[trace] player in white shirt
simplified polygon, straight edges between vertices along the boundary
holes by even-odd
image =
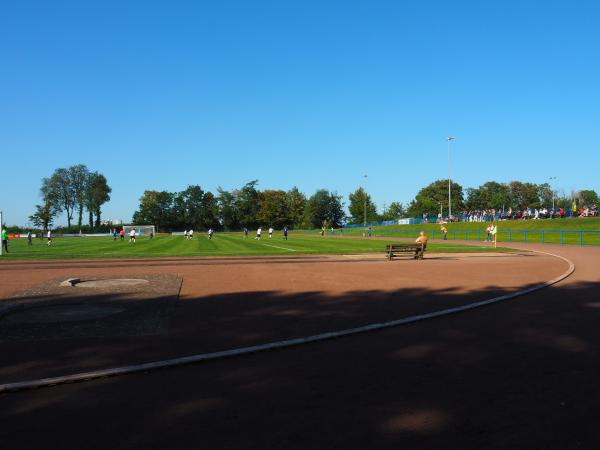
[[[183,233],[186,240],[187,238],[188,240],[188,231],[186,230],[185,229]]]
[[[130,235],[130,239],[129,242],[131,243],[135,243],[136,241],[136,233],[135,229],[132,229],[129,234]]]
[[[270,227],[268,231],[269,235],[269,238],[272,238],[273,232],[274,231],[272,227]]]
[[[255,239],[260,240],[262,231],[262,229],[260,226],[257,230]]]
[[[193,236],[194,232],[193,229],[192,229],[188,231],[187,238],[191,240],[192,238],[193,240]]]
[[[211,227],[208,231],[208,238],[211,239],[212,239],[213,233],[214,233],[212,228]]]
[[[47,235],[47,246],[51,246],[52,244],[52,234],[51,230],[48,230]]]

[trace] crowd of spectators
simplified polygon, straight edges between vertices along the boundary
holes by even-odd
[[[534,208],[530,207],[522,210],[518,210],[511,208],[505,211],[500,211],[492,209],[465,211],[458,215],[454,215],[449,219],[453,222],[489,222],[497,220],[522,220],[553,219],[569,217],[598,217],[598,204],[592,204],[573,209],[574,208]],[[448,219],[438,213],[438,223],[447,223]]]

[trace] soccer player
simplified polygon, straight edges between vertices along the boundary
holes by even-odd
[[[244,227],[244,238],[247,238],[248,236],[248,231],[247,227]]]
[[[274,231],[272,227],[271,226],[268,230],[270,240],[272,238],[273,232]]]
[[[28,246],[31,246],[32,244],[32,233],[30,229],[27,234]]]
[[[288,229],[286,225],[283,230],[283,234],[284,240],[288,241]]]
[[[119,232],[121,242],[122,241],[124,241],[124,239],[125,233],[123,227]]]
[[[448,231],[446,227],[442,224],[440,228],[440,229],[443,234],[443,240],[447,240],[447,233]]]
[[[132,229],[129,234],[130,238],[129,243],[135,243],[136,241],[136,233],[135,229]]]
[[[193,229],[190,229],[188,232],[187,237],[190,241],[191,240],[193,239],[193,235],[194,233]]]
[[[47,233],[47,245],[48,247],[52,245],[52,233],[50,229],[49,229]]]
[[[262,229],[260,226],[257,230],[255,239],[258,240],[260,240],[262,231]]]
[[[2,241],[2,246],[4,250],[8,253],[8,239],[6,227],[5,229],[3,226],[2,231],[1,239]]]
[[[209,240],[211,240],[213,235],[213,233],[214,233],[212,228],[211,227],[208,231],[208,236]]]
[[[188,231],[186,230],[184,230],[184,235],[185,239],[188,239]]]

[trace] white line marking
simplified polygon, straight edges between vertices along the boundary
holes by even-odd
[[[263,243],[263,245],[271,247],[285,250],[293,252],[295,252],[298,250],[282,247],[269,244]]]
[[[38,379],[29,381],[0,384],[0,394],[4,393],[51,386],[55,385],[92,380],[106,377],[136,373],[165,368],[250,354],[291,347],[384,329],[458,313],[525,295],[545,288],[564,280],[574,272],[575,268],[573,262],[562,256],[546,252],[533,250],[526,250],[532,252],[555,257],[567,262],[569,268],[562,274],[551,280],[524,290],[457,307],[445,309],[380,323],[374,323],[349,329],[328,332],[301,338],[297,338],[216,352],[200,354],[133,365],[125,366],[69,375]]]

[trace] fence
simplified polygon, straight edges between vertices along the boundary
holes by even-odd
[[[498,230],[497,239],[498,242],[521,242],[567,244],[578,245],[582,246],[587,245],[600,245],[600,230]],[[383,228],[376,228],[371,230],[371,236],[376,237],[405,238],[416,238],[421,230],[417,229]],[[452,240],[466,240],[481,241],[486,239],[487,235],[484,230],[449,230],[446,238]],[[355,236],[364,236],[364,229],[352,228],[345,228],[340,231],[340,235]],[[428,236],[432,239],[442,239],[444,234],[440,231],[432,230],[427,230]]]

